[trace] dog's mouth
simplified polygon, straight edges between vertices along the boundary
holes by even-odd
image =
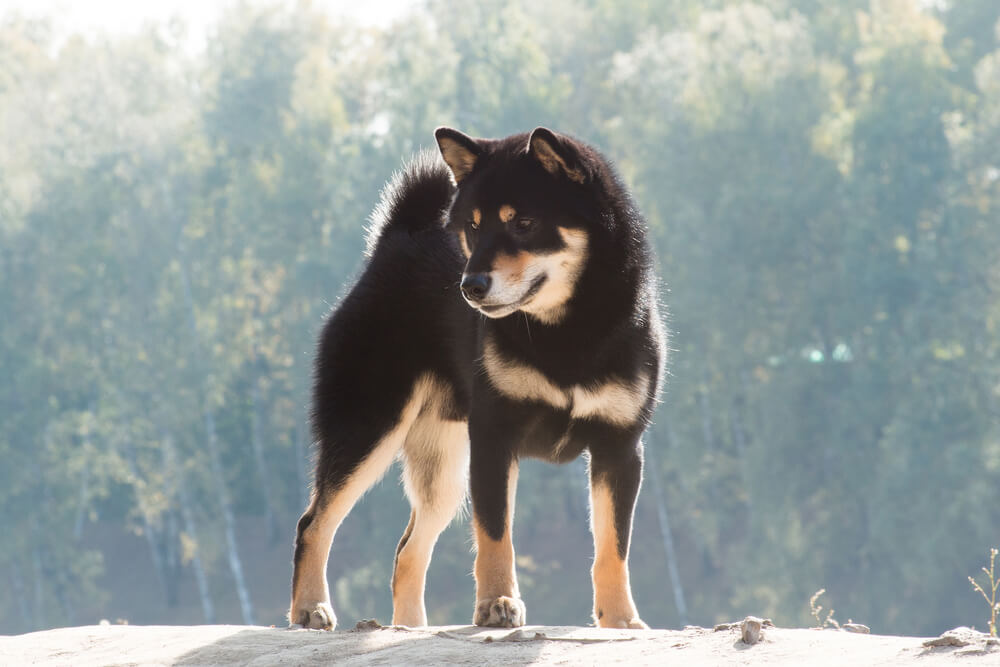
[[[486,315],[493,318],[502,317],[520,308],[530,302],[533,297],[539,292],[547,280],[547,275],[543,273],[535,278],[530,285],[528,289],[521,298],[514,302],[506,304],[472,304],[479,310]]]

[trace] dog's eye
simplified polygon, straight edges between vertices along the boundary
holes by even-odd
[[[473,219],[471,217],[467,222],[467,224],[471,229],[476,230],[479,228],[479,223]]]
[[[517,232],[526,232],[531,230],[536,225],[536,221],[531,218],[520,218],[515,222],[514,227]]]

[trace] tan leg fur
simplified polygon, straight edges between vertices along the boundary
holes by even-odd
[[[508,478],[507,508],[503,535],[500,540],[493,540],[475,518],[474,525],[477,552],[475,562],[476,598],[477,602],[473,621],[477,626],[516,627],[524,625],[526,618],[526,609],[520,597],[515,568],[515,555],[511,535],[518,470],[518,462],[512,462]]]
[[[631,593],[627,557],[622,558],[618,552],[612,495],[609,487],[603,484],[591,485],[591,523],[595,544],[595,559],[592,571],[594,591],[594,619],[599,627],[649,629],[639,617]]]

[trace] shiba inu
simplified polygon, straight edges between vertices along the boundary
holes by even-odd
[[[412,512],[396,551],[392,583],[395,625],[426,626],[425,576],[435,542],[470,492],[476,548],[474,624],[510,627],[524,625],[527,612],[519,594],[511,534],[519,459],[527,456],[561,464],[588,455],[595,558],[593,566],[594,620],[601,627],[644,628],[631,594],[628,565],[632,517],[642,475],[642,434],[649,423],[664,372],[666,335],[658,310],[658,289],[643,219],[609,162],[586,144],[544,128],[500,139],[475,139],[448,127],[435,131],[440,156],[426,153],[415,158],[385,189],[369,230],[367,266],[326,322],[319,340],[315,368],[312,421],[318,454],[311,502],[297,525],[289,623],[332,630],[336,623],[326,578],[328,556],[336,530],[358,499],[399,458]]]

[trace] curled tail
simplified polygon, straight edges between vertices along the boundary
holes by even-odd
[[[435,226],[442,226],[455,189],[450,172],[437,151],[424,150],[412,158],[383,188],[379,201],[372,213],[366,240],[366,255],[371,256],[380,238],[389,231],[404,230],[413,233]]]

